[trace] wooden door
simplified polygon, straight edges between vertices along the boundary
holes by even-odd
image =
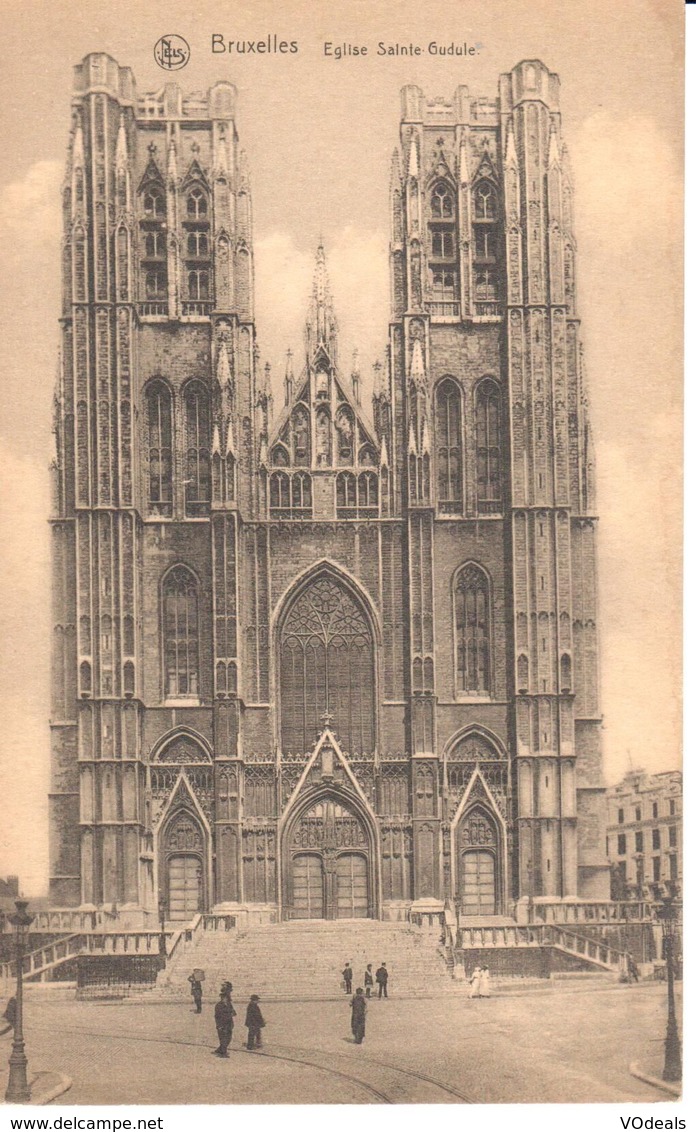
[[[337,872],[336,914],[338,919],[366,918],[368,914],[368,893],[367,860],[362,854],[341,854],[337,860]]]
[[[293,888],[292,917],[302,919],[319,919],[324,917],[323,882],[323,872],[321,858],[316,854],[296,854],[292,861],[292,882]]]
[[[189,855],[176,855],[169,858],[168,865],[168,886],[169,900],[168,919],[180,921],[188,921],[202,909],[202,865],[199,856]]]
[[[461,884],[461,908],[463,916],[479,916],[496,914],[495,859],[493,853],[483,850],[468,850],[462,854],[460,867],[462,871]]]

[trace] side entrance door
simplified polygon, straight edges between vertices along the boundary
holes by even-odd
[[[198,856],[190,854],[172,855],[168,861],[168,918],[172,920],[188,921],[202,909],[202,863]]]

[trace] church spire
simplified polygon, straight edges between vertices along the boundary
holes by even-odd
[[[306,342],[308,361],[313,362],[317,351],[323,348],[328,355],[332,365],[337,365],[337,326],[329,282],[324,246],[320,239],[316,255],[312,295],[306,322]]]
[[[293,353],[291,349],[288,349],[286,359],[286,367],[284,383],[285,389],[285,405],[289,406],[292,401],[294,389]]]

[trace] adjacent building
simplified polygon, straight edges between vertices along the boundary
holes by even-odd
[[[54,905],[107,905],[152,911],[162,901],[169,919],[185,920],[206,909],[249,909],[262,918],[400,917],[450,901],[464,917],[503,914],[517,898],[608,897],[597,653],[594,460],[578,320],[572,181],[559,113],[559,78],[535,59],[500,77],[497,97],[475,98],[461,85],[448,102],[406,86],[391,171],[391,314],[386,365],[376,364],[370,403],[339,339],[325,248],[319,247],[300,360],[288,359],[282,408],[273,416],[269,369],[260,365],[255,323],[251,183],[236,129],[236,89],[226,81],[186,98],[175,84],[140,97],[131,72],[105,54],[91,54],[77,68],[66,181],[61,367],[56,396],[51,837],[51,897]]]
[[[612,866],[612,885],[614,898],[619,899],[634,895],[644,895],[652,883],[676,882],[681,891],[683,872],[682,833],[682,772],[673,771],[651,774],[639,770],[628,772],[620,783],[607,790],[607,854]]]

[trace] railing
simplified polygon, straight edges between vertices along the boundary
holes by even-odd
[[[561,924],[578,923],[610,923],[651,921],[655,919],[655,904],[650,901],[636,900],[632,901],[562,902],[540,903],[531,901],[529,911],[531,922]]]
[[[430,300],[425,303],[426,309],[431,316],[435,318],[445,318],[458,319],[460,316],[460,305],[459,301],[436,301]]]
[[[235,915],[229,914],[204,914],[202,918],[204,931],[223,931],[227,932],[236,930],[237,926],[237,920]]]
[[[497,318],[501,317],[502,305],[499,301],[487,301],[483,302],[475,302],[474,306],[475,312],[475,316],[479,318]]]
[[[540,924],[527,926],[513,925],[499,925],[487,927],[460,927],[457,932],[456,947],[463,950],[498,948],[555,947],[577,958],[581,958],[610,970],[619,970],[621,962],[621,952],[603,942],[566,929],[555,924]]]
[[[209,301],[203,301],[198,300],[194,301],[182,301],[181,308],[182,317],[209,317],[213,307],[213,303]]]
[[[168,304],[166,300],[164,301],[149,301],[139,302],[137,305],[138,312],[141,317],[155,317],[167,316],[168,312]]]
[[[25,979],[32,979],[49,969],[84,952],[87,937],[82,934],[74,934],[63,938],[55,942],[24,955],[22,961],[22,971]],[[4,979],[8,980],[16,976],[16,960],[2,964],[0,970]]]

